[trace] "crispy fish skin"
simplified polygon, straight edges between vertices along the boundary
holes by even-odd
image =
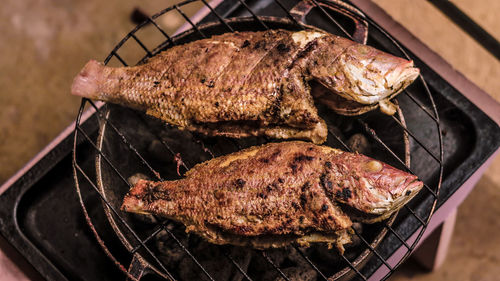
[[[271,30],[259,32],[242,32],[228,33],[170,48],[152,58],[145,65],[117,68],[107,67],[93,60],[88,63],[73,81],[72,94],[84,97],[116,103],[142,110],[174,126],[211,135],[238,137],[265,135],[276,138],[299,138],[321,143],[326,140],[327,130],[325,122],[318,116],[308,82],[314,79],[329,89],[330,93],[317,97],[340,114],[359,114],[381,105],[385,108],[390,108],[390,99],[414,80],[418,72],[413,63],[334,35],[312,30],[295,32],[283,30]],[[354,102],[357,108],[353,111],[336,97]]]
[[[216,244],[231,244],[259,248],[282,247],[294,242],[306,247],[310,243],[323,242],[336,245],[342,252],[342,246],[350,241],[349,236],[353,219],[364,221],[364,217],[355,213],[365,213],[370,215],[367,221],[373,222],[394,212],[416,194],[423,185],[416,177],[366,156],[299,141],[272,143],[247,149],[198,164],[186,173],[186,177],[180,180],[160,182],[141,180],[125,196],[122,206],[123,211],[157,215],[181,222],[186,226],[186,231],[194,232]]]

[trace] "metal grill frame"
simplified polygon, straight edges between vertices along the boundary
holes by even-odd
[[[104,120],[121,136],[123,141],[141,160],[142,164],[147,166],[153,174],[158,175],[158,180],[162,180],[160,176],[120,132],[103,116],[99,105],[87,99],[82,99],[75,126],[74,138],[73,165],[76,188],[86,219],[98,241],[106,253],[127,275],[131,280],[137,280],[136,276],[127,271],[113,255],[106,246],[93,226],[92,221],[82,198],[79,183],[79,174],[82,180],[89,182],[103,201],[136,238],[139,245],[133,248],[130,252],[135,258],[135,253],[143,247],[155,260],[166,277],[176,280],[166,269],[146,243],[157,235],[161,230],[166,230],[169,235],[193,260],[209,280],[214,280],[189,251],[162,222],[151,234],[143,240],[138,236],[133,229],[107,201],[97,186],[79,164],[77,160],[76,149],[80,136],[92,146],[96,151],[115,171],[128,185],[127,181],[113,165],[112,163],[80,125],[81,118],[87,104],[90,104],[100,117]],[[420,231],[416,239],[409,245],[405,239],[395,230],[390,225],[386,225],[387,230],[395,236],[406,250],[404,257],[393,266],[379,254],[359,233],[354,232],[366,246],[382,263],[389,271],[383,279],[387,278],[409,255],[414,249],[422,236],[429,222],[435,208],[443,176],[443,144],[438,114],[432,95],[422,75],[418,79],[423,86],[432,108],[431,112],[414,96],[405,89],[404,94],[408,97],[435,122],[440,153],[436,157],[396,116],[392,117],[399,127],[403,130],[439,164],[438,184],[433,188],[427,185],[423,189],[434,198],[432,206],[426,218],[421,218],[406,204],[405,209],[421,223]],[[200,2],[226,27],[228,32],[235,31],[220,14],[204,0],[187,0],[165,9],[150,17],[144,22],[138,25],[119,42],[104,61],[106,65],[114,56],[125,66],[129,65],[117,52],[129,39],[133,39],[146,53],[142,61],[152,56],[169,45],[175,45],[174,40],[154,20],[173,9],[182,16],[195,32],[204,37],[206,36],[198,29],[197,23],[193,23],[184,13],[181,7],[194,2]],[[165,42],[151,51],[138,38],[135,33],[147,24],[152,24],[165,38]],[[381,140],[370,126],[360,118],[353,117],[363,127],[365,131],[373,140],[384,149],[409,172],[413,173],[409,166],[400,158]],[[312,0],[311,2],[326,17],[343,32],[346,37],[353,39],[351,35],[321,6],[322,2],[333,2]],[[383,34],[394,44],[404,57],[411,59],[402,47],[388,34],[374,22],[368,18],[359,18],[366,21]],[[345,256],[341,255],[347,266],[351,268],[361,280],[367,280],[370,276],[364,276],[356,266]],[[328,276],[324,275],[299,248],[295,246],[296,249],[318,274],[319,278],[327,280]],[[267,29],[266,24],[252,11],[244,0],[238,0],[239,6],[247,9],[257,22]],[[288,19],[292,21],[298,26],[303,26],[289,12],[279,0],[273,0],[286,14]],[[290,280],[277,265],[262,251],[262,255],[279,274],[286,280]],[[248,281],[251,278],[226,251],[226,256]],[[329,130],[329,135],[335,138],[345,150],[350,151],[349,146],[338,136]],[[177,154],[164,143],[173,155]],[[189,168],[184,164],[185,170]]]

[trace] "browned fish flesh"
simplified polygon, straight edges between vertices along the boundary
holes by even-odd
[[[350,242],[351,224],[355,221],[371,223],[387,218],[417,194],[424,184],[415,176],[363,155],[298,141],[290,141],[253,147],[198,164],[186,173],[184,179],[160,182],[141,180],[125,195],[121,210],[143,214],[153,214],[183,223],[187,232],[193,232],[216,244],[229,244],[259,248],[281,247],[294,243],[304,246],[314,243],[322,242],[335,245],[343,252],[343,245]]]
[[[115,103],[146,111],[146,113],[180,128],[215,136],[243,137],[263,135],[280,139],[298,138],[320,143],[326,141],[327,131],[325,123],[318,115],[308,81],[316,80],[330,91],[318,93],[317,99],[338,113],[346,115],[360,114],[380,106],[383,112],[393,114],[396,108],[388,101],[418,77],[419,70],[413,66],[413,62],[402,59],[358,43],[320,31],[309,30],[303,31],[270,30],[258,32],[240,32],[228,33],[174,47],[160,53],[141,66],[109,68],[94,60],[89,61],[73,81],[72,94],[88,98]]]

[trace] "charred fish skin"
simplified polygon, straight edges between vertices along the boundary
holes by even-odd
[[[331,91],[317,98],[341,114],[360,114],[381,105],[386,109],[391,107],[388,100],[414,80],[419,73],[411,61],[407,61],[346,39],[323,32],[310,30],[304,31],[269,30],[260,32],[242,32],[228,33],[170,48],[152,58],[145,65],[119,68],[106,67],[95,61],[90,61],[75,79],[72,86],[72,94],[119,104],[142,110],[174,126],[211,135],[238,137],[265,135],[276,138],[299,138],[321,143],[326,140],[327,131],[325,122],[318,116],[308,82],[315,79]],[[339,97],[356,105],[355,111],[349,108]]]
[[[213,243],[249,246],[260,249],[285,246],[293,242],[305,246],[310,243],[323,242],[334,244],[342,251],[342,245],[349,242],[349,234],[353,220],[372,222],[395,211],[411,198],[407,193],[416,194],[423,185],[416,177],[366,156],[299,141],[267,144],[213,159],[197,165],[187,172],[184,179],[163,182],[139,181],[124,198],[122,210],[129,212],[153,214],[178,221],[185,225],[187,231],[195,232]],[[369,218],[364,218],[357,213],[367,214]]]

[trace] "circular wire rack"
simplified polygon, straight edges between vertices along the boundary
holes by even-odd
[[[389,250],[380,249],[379,242],[375,243],[354,228],[354,234],[365,252],[369,254],[360,259],[360,255],[339,254],[342,272],[334,275],[324,272],[304,250],[294,246],[297,252],[317,275],[320,280],[344,278],[367,280],[378,270],[384,274],[378,274],[385,280],[409,256],[424,233],[434,211],[439,194],[443,173],[443,146],[439,118],[432,94],[422,75],[395,100],[400,106],[397,116],[382,116],[378,113],[371,113],[358,117],[334,117],[343,120],[350,120],[370,141],[371,145],[384,154],[383,160],[394,166],[417,175],[425,183],[422,191],[396,215],[381,224],[384,234],[378,237],[384,241],[380,245],[390,245]],[[103,62],[108,65],[125,66],[141,64],[165,49],[182,43],[183,38],[190,37],[189,41],[208,37],[213,34],[206,31],[208,26],[219,25],[224,32],[238,31],[242,21],[248,29],[248,23],[252,23],[250,30],[265,30],[271,28],[274,21],[292,26],[296,30],[315,26],[365,44],[368,33],[375,38],[369,44],[410,60],[410,54],[403,48],[385,31],[355,8],[342,1],[284,1],[274,0],[270,1],[277,11],[274,17],[259,14],[259,10],[251,8],[250,1],[232,1],[237,10],[246,17],[241,21],[233,16],[223,14],[204,0],[188,0],[167,8],[152,16],[147,17],[120,41]],[[103,191],[104,186],[98,175],[81,164],[78,144],[88,143],[96,155],[96,163],[105,162],[127,188],[129,183],[113,156],[102,148],[102,135],[98,136],[83,122],[92,114],[98,121],[102,130],[104,126],[116,133],[120,142],[140,160],[138,164],[146,167],[156,180],[164,180],[156,168],[123,132],[119,124],[109,118],[110,109],[108,105],[83,98],[77,118],[74,138],[73,165],[76,187],[84,215],[94,235],[104,251],[131,281],[141,279],[147,271],[161,277],[175,280],[168,267],[158,256],[157,251],[151,243],[161,233],[166,233],[193,262],[205,279],[216,280],[212,275],[197,259],[197,253],[184,244],[178,233],[171,229],[166,221],[158,222],[146,236],[125,218],[123,213],[110,203]],[[130,258],[125,260],[118,258],[111,248],[107,246],[98,229],[94,226],[92,214],[85,203],[83,192],[91,192],[102,200],[104,209],[111,215],[111,221],[127,231],[131,241],[125,241]],[[343,130],[332,130],[329,125],[328,145],[348,151],[353,149],[342,136]],[[390,123],[390,128],[407,147],[402,153],[386,142],[387,134],[377,123]],[[168,32],[158,23],[161,18],[173,13],[184,20],[184,25],[175,31]],[[284,280],[291,280],[287,275],[266,251],[251,250],[258,253],[269,266]],[[229,251],[224,251],[225,261],[236,268],[245,280],[252,280],[252,273],[239,264]],[[189,170],[186,160],[182,161],[178,153],[163,139],[159,138],[162,145],[169,151],[172,161],[177,161],[177,169]],[[187,5],[197,5],[206,11],[202,17],[188,17],[184,10]],[[417,130],[421,122],[429,123],[433,128],[425,140]],[[194,136],[192,142],[200,146],[212,157],[217,156],[202,139]],[[410,165],[410,155],[431,168],[424,169]],[[395,248],[400,252],[399,258],[390,260]],[[238,151],[242,146],[235,140],[229,140]],[[145,41],[141,36],[141,31],[147,30],[142,36],[157,39]],[[306,24],[305,20],[311,10],[315,13]],[[406,123],[402,113],[412,112]],[[375,269],[367,270],[366,262],[373,264]],[[92,187],[86,191],[81,189],[83,183]],[[314,24],[319,17],[323,21]],[[412,116],[421,116],[417,120]]]

